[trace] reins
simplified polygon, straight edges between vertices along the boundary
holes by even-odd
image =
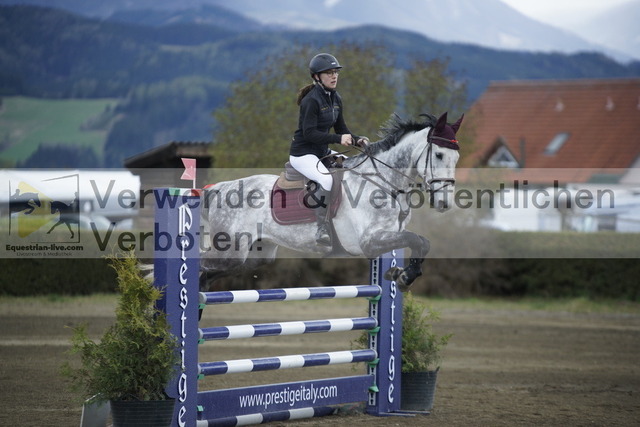
[[[379,171],[377,163],[382,164],[394,172],[404,177],[410,182],[409,186],[411,189],[416,188],[421,188],[422,184],[412,177],[400,171],[396,168],[381,160],[367,152],[366,147],[364,149],[357,145],[351,146],[365,156],[364,159],[354,166],[348,167],[341,166],[340,170],[345,171],[352,172],[375,185],[385,192],[395,198],[397,195],[408,193],[408,191],[397,187],[387,179]],[[418,162],[421,157],[423,152],[427,149],[427,156],[425,160],[425,170],[423,179],[430,194],[434,193],[455,184],[455,179],[449,178],[436,178],[426,179],[426,172],[427,167],[431,166],[431,174],[433,178],[433,162],[430,162],[430,156],[432,149],[432,144],[440,145],[447,148],[458,149],[457,141],[444,138],[432,135],[433,128],[431,128],[427,137],[427,143],[423,150],[418,157]],[[374,173],[362,173],[355,170],[369,160],[370,160],[375,171]],[[329,154],[319,159],[318,164],[324,160],[337,155],[344,155],[349,151],[343,151]],[[385,184],[392,188],[392,190],[385,188],[382,184],[371,179],[372,175],[378,178]],[[445,184],[437,189],[433,188],[433,182],[442,182]],[[327,174],[333,175],[338,172],[329,170]],[[432,142],[433,138],[440,142]]]
[[[393,171],[416,183],[417,186],[421,186],[416,180],[383,161],[366,152],[366,150],[356,145],[351,146],[364,155],[364,159],[355,166],[347,167],[342,166],[338,169],[333,171],[331,170],[323,174],[328,174],[333,175],[339,172],[345,171],[353,173],[359,176],[365,180],[375,185],[383,191],[395,199],[400,194],[406,193],[406,191],[397,187],[381,174],[376,163],[377,162],[387,167]],[[356,170],[370,159],[375,172],[371,173],[363,173]],[[319,162],[321,162],[325,159],[338,155],[345,155],[348,151],[332,153],[320,159]],[[381,183],[376,181],[371,177],[376,177],[383,182]],[[386,184],[392,189],[390,190],[382,185]]]

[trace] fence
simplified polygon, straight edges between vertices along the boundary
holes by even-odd
[[[366,402],[368,414],[387,415],[400,409],[400,380],[402,313],[402,294],[396,290],[395,283],[383,279],[383,272],[398,262],[400,253],[391,253],[372,261],[369,285],[214,292],[200,293],[198,284],[200,259],[199,248],[200,202],[198,197],[180,195],[177,190],[160,189],[168,194],[156,199],[170,201],[156,208],[155,239],[155,284],[166,289],[161,305],[167,314],[173,332],[178,338],[181,363],[174,381],[167,386],[167,394],[176,399],[173,426],[199,426],[248,424],[330,414],[334,410],[331,405],[356,402]],[[198,328],[199,311],[207,305],[330,299],[337,298],[369,298],[369,317],[333,319],[207,328]],[[206,341],[308,333],[345,331],[356,329],[370,330],[369,349],[250,359],[204,362],[198,361],[198,344]],[[361,375],[219,390],[199,391],[197,382],[202,376],[326,365],[367,362],[367,374]]]

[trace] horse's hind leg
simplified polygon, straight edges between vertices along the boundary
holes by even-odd
[[[73,239],[74,235],[74,233],[69,222],[65,222],[65,223],[71,234],[71,237],[69,238]]]
[[[200,289],[203,293],[210,289],[213,282],[223,277],[242,271],[252,270],[264,264],[270,263],[274,261],[277,251],[277,245],[267,242],[262,242],[259,250],[252,248],[245,252],[243,257],[226,257],[228,258],[210,256],[201,258],[201,266]]]
[[[205,292],[209,291],[212,283],[216,280],[229,275],[229,272],[221,271],[212,271],[205,269],[201,269],[199,280],[199,286],[200,292]]]

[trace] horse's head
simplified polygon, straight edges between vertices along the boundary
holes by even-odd
[[[455,169],[459,156],[459,148],[456,136],[462,122],[464,115],[461,116],[455,123],[451,125],[447,123],[447,114],[446,112],[437,119],[436,124],[430,132],[428,139],[424,169],[421,173],[430,193],[430,205],[440,212],[443,212],[450,208],[453,203],[455,179]]]

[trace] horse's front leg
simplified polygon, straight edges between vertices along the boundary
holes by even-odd
[[[422,269],[421,265],[424,261],[424,258],[410,258],[408,267],[403,268],[397,267],[392,267],[384,274],[384,278],[387,280],[395,281],[401,291],[405,292],[409,290],[410,285],[414,282],[416,278],[422,275]]]
[[[47,233],[48,234],[50,234],[58,225],[62,224],[62,220],[61,222],[60,220],[54,224]]]
[[[428,239],[408,231],[393,232],[385,231],[378,231],[372,235],[371,239],[364,247],[364,252],[367,257],[372,258],[394,249],[406,248],[410,248],[411,252],[409,259],[409,264],[406,268],[394,267],[388,270],[385,274],[385,278],[389,280],[394,280],[398,286],[403,292],[408,290],[409,286],[413,283],[416,278],[422,275],[422,270],[421,266],[426,256],[430,249],[430,243]]]

